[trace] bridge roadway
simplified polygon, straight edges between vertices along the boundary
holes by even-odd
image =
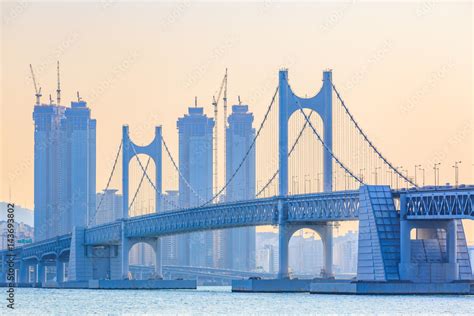
[[[142,237],[153,237],[178,234],[199,231],[248,226],[278,225],[279,204],[286,204],[288,208],[288,224],[299,224],[320,222],[358,220],[359,190],[319,193],[287,196],[286,198],[274,197],[227,203],[221,203],[208,206],[161,213],[155,213],[126,219],[123,223],[119,221],[90,228],[86,230],[85,241],[89,245],[118,244],[121,239],[121,229],[125,228],[125,236],[129,238]],[[398,200],[401,195],[405,197],[407,212],[407,219],[474,219],[474,186],[468,186],[463,188],[443,187],[435,189],[428,188],[419,190],[392,190],[393,197]]]
[[[298,224],[320,222],[358,220],[359,190],[325,193],[318,193],[289,196],[285,198],[274,197],[227,203],[221,203],[208,206],[161,213],[155,213],[131,218],[89,228],[85,230],[85,243],[91,245],[120,244],[122,229],[125,228],[125,236],[129,238],[140,237],[154,237],[199,231],[248,226],[273,225],[278,225],[278,204],[286,201],[288,208],[288,222]],[[417,190],[392,190],[392,194],[397,204],[401,196],[407,208],[407,220],[474,219],[474,185],[456,188],[450,187],[428,187]],[[34,257],[40,252],[44,255],[50,252],[64,251],[70,247],[71,234],[67,234],[15,249],[17,253],[21,249],[23,259]],[[0,254],[7,251],[3,250]]]
[[[183,210],[149,214],[86,229],[85,240],[86,244],[91,245],[116,244],[121,241],[121,229],[125,228],[125,237],[130,238],[154,237],[199,231],[248,226],[278,225],[279,204],[285,203],[288,208],[288,222],[293,223],[318,222],[356,220],[358,216],[358,205],[359,195],[358,191],[344,191],[338,192],[288,196],[284,199],[277,197],[266,198],[227,203],[221,203],[204,207],[191,208]]]
[[[359,190],[309,194],[266,198],[237,202],[216,204],[208,206],[161,213],[156,213],[125,219],[102,225],[84,229],[84,244],[88,246],[111,245],[120,245],[123,237],[133,240],[199,231],[248,226],[273,225],[278,225],[280,213],[284,210],[287,215],[287,223],[296,227],[303,227],[337,221],[357,220],[359,216],[360,195]],[[440,187],[436,188],[428,187],[415,190],[392,190],[391,194],[396,206],[397,210],[403,209],[402,222],[439,221],[457,219],[474,219],[474,185],[455,188],[451,187]],[[67,260],[71,247],[71,233],[21,247],[14,250],[17,261],[38,260],[43,260],[49,256]],[[4,272],[7,251],[3,250],[0,255]],[[370,197],[376,202],[377,198]]]

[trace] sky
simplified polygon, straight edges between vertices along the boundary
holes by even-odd
[[[97,122],[97,190],[105,187],[121,135],[121,125],[128,124],[135,143],[146,144],[153,138],[154,125],[160,125],[172,151],[177,158],[177,141],[176,120],[193,104],[195,95],[208,115],[212,115],[211,100],[219,87],[225,68],[229,68],[229,101],[235,104],[239,95],[254,113],[256,125],[261,121],[276,86],[280,67],[288,68],[291,86],[298,95],[313,95],[320,89],[323,69],[333,69],[333,80],[358,121],[380,150],[396,164],[412,170],[417,163],[425,166],[428,184],[433,178],[433,162],[441,162],[440,177],[442,183],[453,182],[453,161],[460,161],[460,183],[474,183],[473,138],[474,111],[473,98],[473,6],[470,1],[448,2],[307,2],[294,3],[273,1],[253,2],[122,2],[105,0],[93,2],[36,2],[6,1],[1,4],[1,37],[0,200],[11,200],[33,209],[33,129],[32,112],[35,99],[29,68],[31,62],[43,92],[43,102],[47,102],[50,92],[55,99],[56,81],[56,61],[60,59],[62,95],[65,105],[76,99],[76,91],[88,103]],[[474,225],[468,222],[466,228],[470,241],[474,243]],[[174,189],[177,181],[164,181],[164,189]]]

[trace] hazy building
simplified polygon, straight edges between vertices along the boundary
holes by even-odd
[[[95,213],[96,197],[96,121],[90,117],[90,111],[85,101],[72,102],[70,108],[54,104],[44,105],[38,105],[34,107],[33,118],[35,123],[34,140],[34,199],[35,241],[38,241],[71,232],[73,226],[87,226],[90,214]]]
[[[252,125],[254,118],[252,113],[248,112],[248,105],[233,105],[231,114],[228,118],[228,127],[226,131],[226,184],[235,172],[241,163],[252,143],[255,136],[255,130]],[[225,242],[223,242],[224,248],[222,252],[224,260],[224,267],[236,270],[252,271],[255,267],[255,259],[256,227],[244,227],[242,228],[234,228],[223,231],[223,235]],[[245,161],[228,186],[226,190],[226,200],[231,201],[246,200],[255,198],[255,191],[256,173],[255,166],[256,158],[254,146]]]
[[[202,107],[190,107],[187,114],[177,120],[177,126],[179,133],[179,168],[186,181],[179,177],[179,207],[191,207],[198,206],[212,198],[213,190],[212,180],[213,170],[213,136],[214,120],[205,115]],[[213,250],[214,232],[199,232],[178,236],[179,262],[177,263],[181,265],[202,266],[214,266]]]
[[[256,253],[259,254],[256,258],[256,267],[265,268],[268,264],[268,271],[265,272],[273,273],[277,273],[279,266],[278,258],[279,260],[278,238],[278,234],[274,232],[260,232],[256,234]],[[268,257],[261,254],[266,252],[268,253]],[[264,261],[268,258],[268,262]]]
[[[24,246],[33,242],[34,228],[22,222],[14,222],[15,240],[15,247],[20,247]],[[0,220],[0,250],[8,248],[8,225],[7,221]]]
[[[162,261],[164,265],[178,265],[178,235],[170,235],[162,238],[161,244],[162,254]],[[179,202],[179,192],[175,190],[168,190],[163,195],[163,211],[165,212],[175,210]]]
[[[294,274],[299,274],[315,276],[319,276],[323,265],[323,250],[322,241],[319,239],[315,239],[315,234],[310,231],[304,230],[300,230],[299,232],[294,234],[291,239],[289,245],[289,266]]]
[[[264,247],[259,249],[256,253],[256,270],[259,271],[270,273],[275,273],[274,265],[275,259],[275,252],[274,247],[275,246],[271,245],[266,244],[268,245],[264,245]]]
[[[336,273],[343,274],[354,274],[357,272],[358,238],[358,233],[351,231],[350,230],[347,234],[334,238],[334,244],[333,257],[334,269]]]
[[[118,190],[114,189],[109,189],[102,192],[96,194],[97,207],[97,211],[95,215],[91,215],[90,222],[96,225],[112,222],[122,217],[122,211],[123,207],[122,202],[122,195],[117,193]]]

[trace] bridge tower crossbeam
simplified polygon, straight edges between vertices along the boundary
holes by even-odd
[[[156,212],[160,212],[162,205],[162,130],[161,126],[155,127],[155,136],[151,143],[146,146],[139,146],[132,142],[129,135],[129,129],[128,125],[124,125],[122,128],[123,147],[122,145],[122,181],[123,203],[123,218],[128,218],[129,206],[129,163],[131,159],[140,154],[148,155],[155,162],[155,185],[156,189],[155,196],[155,208]]]

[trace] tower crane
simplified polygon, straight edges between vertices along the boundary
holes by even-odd
[[[212,104],[214,108],[214,117],[215,121],[214,132],[214,185],[216,192],[216,194],[219,189],[218,182],[218,166],[219,168],[218,161],[218,103],[220,99],[222,93],[224,90],[224,112],[226,116],[227,108],[226,100],[227,80],[227,68],[226,72],[221,83],[219,90],[217,94],[217,100],[214,95]],[[224,152],[225,150],[225,130],[226,124],[225,122],[226,118],[224,118]],[[224,168],[225,170],[225,165]]]
[[[30,63],[30,67],[32,79],[34,84],[36,100],[36,105],[40,105],[40,99],[42,95],[41,92],[41,87],[38,89],[36,81],[34,74],[34,72],[31,64]]]
[[[60,74],[59,61],[57,61],[57,93],[57,105],[60,105],[61,101],[61,96],[60,79]]]

